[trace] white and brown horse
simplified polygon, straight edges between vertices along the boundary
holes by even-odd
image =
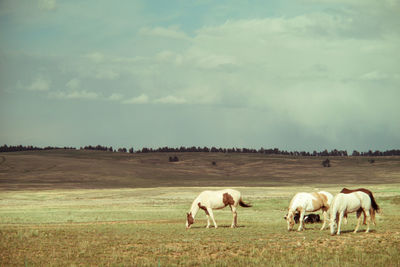
[[[346,194],[342,193],[337,194],[333,199],[330,211],[330,229],[331,235],[334,235],[336,230],[336,223],[337,225],[337,235],[340,235],[341,226],[344,216],[348,214],[348,213],[357,212],[357,216],[358,220],[357,225],[354,231],[355,234],[359,227],[361,220],[361,212],[358,211],[361,210],[363,211],[367,219],[367,228],[366,232],[369,232],[370,219],[371,201],[369,195],[361,191],[357,191],[355,192]]]
[[[300,224],[298,231],[303,231],[304,218],[305,212],[314,212],[322,209],[324,218],[324,221],[321,230],[325,228],[328,217],[328,212],[333,196],[329,192],[321,191],[320,192],[308,193],[297,193],[292,199],[289,206],[287,216],[285,217],[287,222],[289,232],[291,230],[292,230],[295,223],[294,218],[295,213],[299,212],[300,216],[299,220]]]
[[[233,219],[231,227],[233,228],[237,226],[237,212],[236,210],[238,205],[245,207],[251,207],[251,205],[247,204],[242,201],[241,194],[239,191],[231,189],[223,189],[225,190],[213,191],[205,191],[201,192],[193,202],[190,209],[189,213],[187,213],[186,228],[189,229],[194,222],[194,219],[200,208],[205,211],[207,218],[207,228],[211,227],[210,226],[210,216],[216,229],[218,227],[215,221],[213,214],[213,209],[221,209],[227,206],[230,207],[233,215]]]
[[[372,221],[374,225],[376,225],[375,216],[376,211],[378,213],[380,212],[380,208],[378,204],[377,204],[372,192],[369,190],[364,188],[360,188],[352,190],[351,189],[343,188],[340,192],[340,193],[344,193],[346,194],[355,192],[360,191],[365,193],[368,194],[371,200],[371,207],[370,211],[371,221]],[[365,226],[366,222],[366,216],[362,209],[359,209],[357,212],[357,218],[362,211],[364,215],[363,225],[364,224]],[[345,225],[347,222],[347,214],[344,215],[345,221]]]

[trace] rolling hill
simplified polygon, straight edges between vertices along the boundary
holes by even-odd
[[[330,185],[341,185],[383,184],[400,183],[400,157],[377,157],[372,165],[367,157],[330,157],[331,167],[325,169],[321,163],[326,158],[318,157],[306,157],[276,156],[253,153],[142,153],[134,154],[79,150],[53,150],[47,151],[0,153],[0,190],[23,190],[89,188],[131,188],[181,186],[222,186],[226,187],[249,186],[289,186],[313,184]],[[168,162],[171,155],[179,158],[179,162]]]

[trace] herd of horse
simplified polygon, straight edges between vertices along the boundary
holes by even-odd
[[[306,212],[313,212],[322,210],[323,220],[323,224],[320,230],[324,230],[328,221],[329,222],[331,236],[335,234],[340,235],[341,227],[343,221],[347,223],[347,214],[355,212],[358,220],[354,233],[357,232],[361,222],[362,213],[364,218],[363,224],[367,224],[366,232],[369,232],[370,222],[376,225],[375,219],[375,215],[380,209],[374,198],[373,194],[370,190],[363,188],[352,190],[344,188],[334,198],[331,193],[324,191],[309,193],[302,192],[295,195],[290,202],[288,209],[288,213],[284,217],[287,222],[288,231],[292,230],[297,220],[300,224],[297,230],[302,231],[304,227]],[[200,209],[204,210],[207,217],[207,228],[210,228],[210,217],[216,229],[218,227],[213,214],[213,209],[221,209],[229,205],[232,212],[232,228],[237,227],[237,208],[239,204],[242,207],[252,207],[244,202],[239,191],[231,189],[223,189],[225,190],[211,191],[209,190],[201,192],[193,202],[187,215],[186,224],[188,230],[194,222],[194,218]],[[315,217],[315,221],[319,221],[319,215],[309,214],[308,217]]]

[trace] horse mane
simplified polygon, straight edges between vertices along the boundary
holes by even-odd
[[[376,202],[374,197],[371,191],[367,189],[363,188],[360,188],[353,190],[345,188],[343,188],[340,193],[344,193],[347,194],[359,191],[363,192],[369,195],[369,196],[371,200],[371,205],[374,211],[378,212],[380,211],[380,207],[379,206]]]

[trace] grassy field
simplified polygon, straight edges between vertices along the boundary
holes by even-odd
[[[320,168],[320,160],[306,158],[264,157],[256,155],[230,155],[231,159],[224,155],[177,155],[184,159],[177,164],[160,162],[167,155],[149,155],[131,156],[122,154],[90,153],[77,151],[76,154],[59,152],[1,154],[5,159],[0,167],[0,266],[172,266],[176,265],[193,266],[296,266],[300,265],[329,266],[400,266],[400,195],[399,158],[378,158],[373,166],[362,158],[343,158],[331,159],[332,168]],[[356,222],[354,213],[349,216],[349,223],[344,226],[342,236],[330,236],[329,231],[318,231],[322,224],[310,224],[304,232],[287,232],[284,217],[290,199],[296,192],[323,190],[336,194],[343,186],[354,187],[363,186],[372,190],[383,212],[377,215],[377,226],[372,226],[369,234],[364,233],[365,225],[358,234],[352,234]],[[252,208],[238,208],[238,228],[230,229],[231,213],[229,209],[217,210],[214,214],[220,228],[205,229],[206,216],[200,211],[191,230],[185,230],[185,215],[197,194],[205,189],[222,187],[207,184],[214,179],[228,187],[240,190],[245,201],[253,204]],[[142,174],[147,171],[155,176],[151,185]],[[130,173],[136,167],[135,174],[119,177],[114,174]],[[212,171],[211,159],[216,160],[218,169]],[[124,181],[130,186],[116,188],[115,181],[118,185]],[[201,180],[200,169],[204,165],[204,176]],[[227,173],[235,182],[230,185]],[[87,183],[74,182],[85,178]],[[74,170],[68,170],[67,166],[75,166]],[[264,178],[256,179],[257,173]],[[312,182],[313,177],[318,177],[317,181]],[[257,186],[260,182],[268,185]],[[152,164],[159,168],[151,169]],[[100,178],[94,179],[97,172]],[[331,178],[326,180],[325,173]],[[329,180],[334,178],[337,183]]]

